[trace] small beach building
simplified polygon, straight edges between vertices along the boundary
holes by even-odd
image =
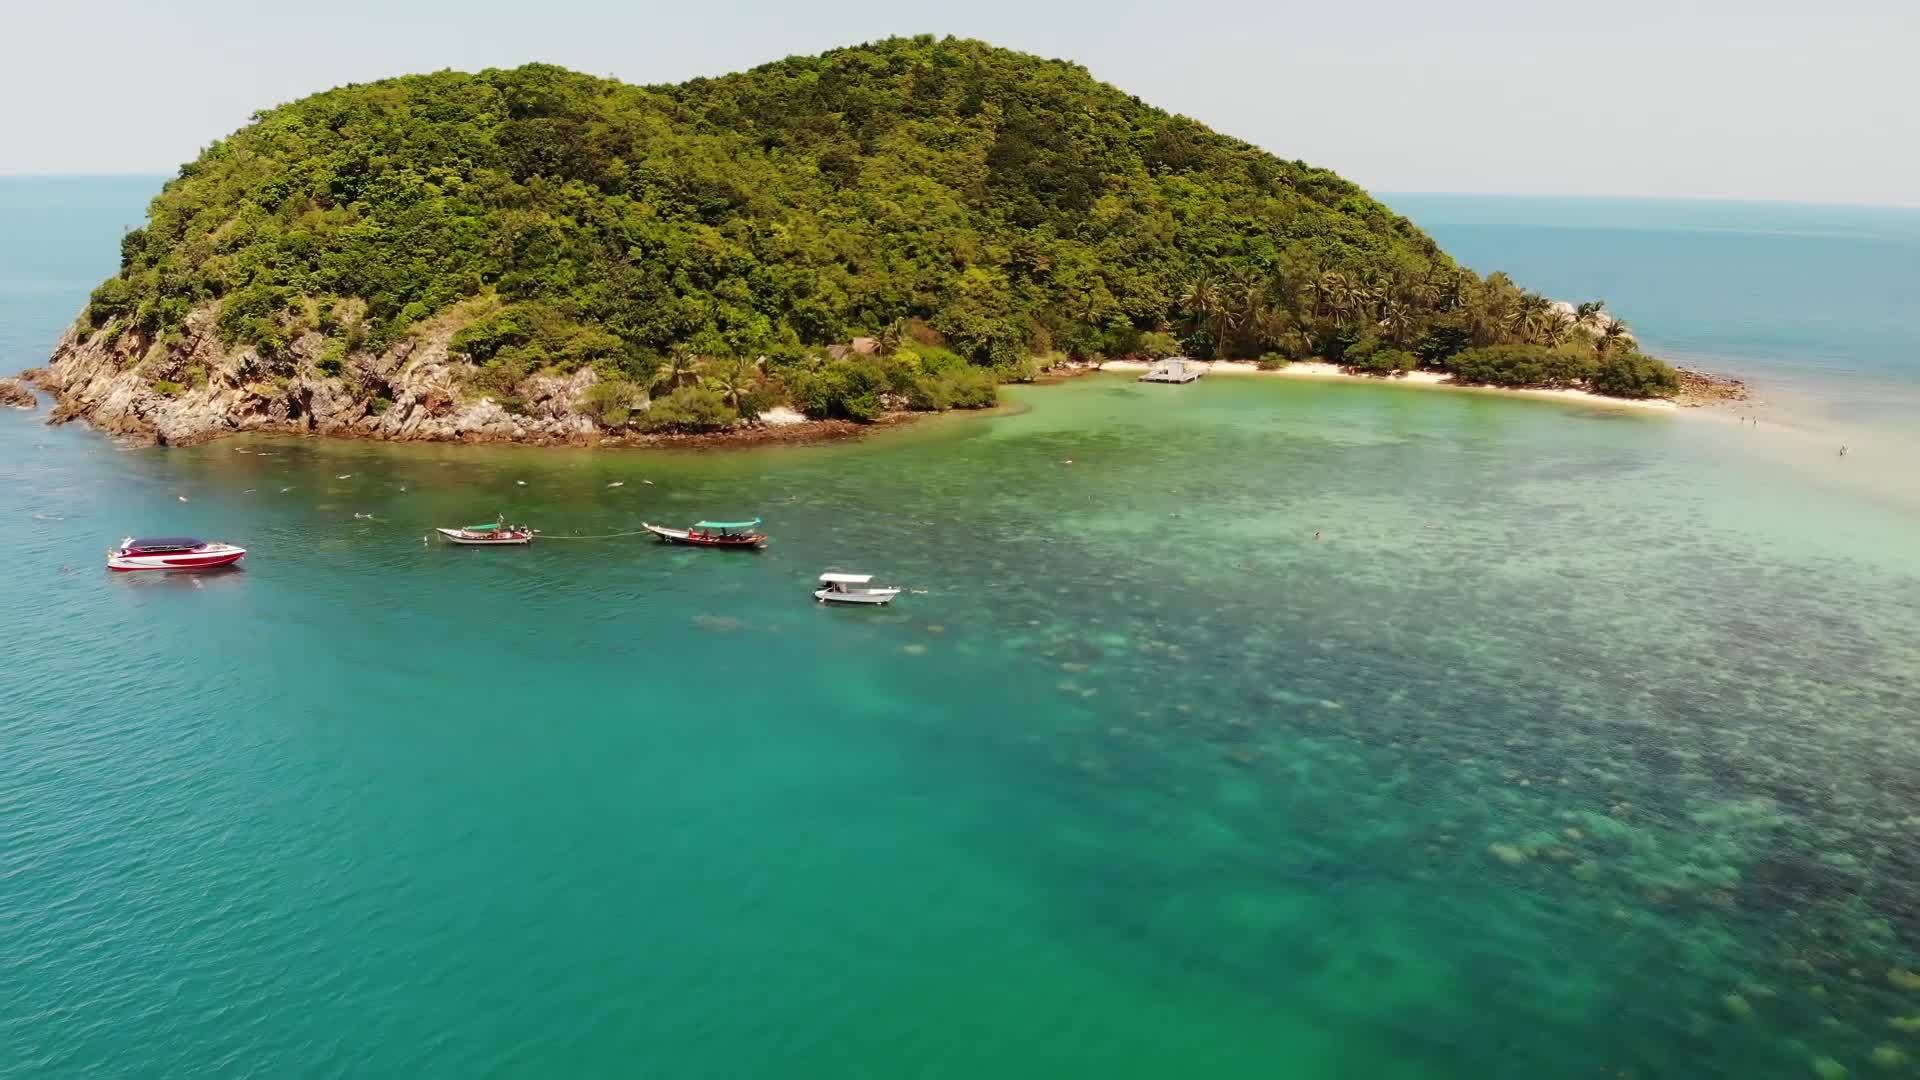
[[[1207,367],[1205,363],[1187,358],[1181,357],[1164,359],[1157,362],[1141,377],[1139,381],[1163,383],[1188,383],[1196,380],[1205,374]]]

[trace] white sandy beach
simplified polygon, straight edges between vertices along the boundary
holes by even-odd
[[[1324,379],[1363,379],[1477,392],[1536,397],[1604,406],[1672,411],[1680,409],[1676,402],[1660,399],[1630,399],[1611,397],[1577,389],[1522,389],[1487,387],[1455,384],[1449,375],[1431,371],[1414,371],[1391,377],[1354,374],[1335,364],[1318,361],[1296,362],[1275,370],[1264,371],[1251,361],[1194,361],[1188,363],[1206,363],[1209,374],[1225,374]],[[1113,360],[1098,365],[1099,371],[1148,371],[1152,365],[1143,361]]]

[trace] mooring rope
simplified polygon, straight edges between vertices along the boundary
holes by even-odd
[[[583,535],[571,534],[554,534],[538,530],[534,530],[535,535],[541,540],[556,539],[579,539],[583,540],[596,539],[621,538],[645,534],[648,530],[643,529],[631,531],[606,534]]]

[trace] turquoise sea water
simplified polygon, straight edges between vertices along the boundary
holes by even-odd
[[[1818,432],[1416,388],[1223,377],[1172,390],[1106,377],[1017,390],[1008,415],[942,418],[852,444],[715,454],[555,451],[262,440],[156,452],[0,411],[0,535],[15,563],[0,580],[0,1072],[8,1075],[1732,1077],[1809,1076],[1822,1058],[1866,1076],[1920,1057],[1920,845],[1920,517],[1894,469],[1811,445]],[[103,182],[85,192],[0,185],[0,368],[34,363],[101,273],[145,189]],[[246,571],[174,580],[107,576],[100,552],[126,531],[204,531],[253,548]],[[704,515],[764,514],[776,540],[761,556],[667,550],[635,539],[563,540]],[[819,609],[806,589],[827,568],[871,571],[922,590],[879,612]],[[526,550],[457,550],[422,541],[429,528],[500,511],[555,534]]]

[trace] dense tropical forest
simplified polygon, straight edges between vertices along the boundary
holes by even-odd
[[[1593,304],[1571,313],[1497,275],[1483,278],[1455,264],[1419,229],[1332,172],[1274,156],[1095,81],[1085,69],[961,39],[893,39],[673,86],[636,87],[551,66],[411,76],[332,90],[268,111],[185,167],[152,203],[148,223],[124,236],[121,273],[95,290],[80,327],[88,335],[135,335],[136,354],[179,342],[193,313],[215,310],[222,340],[258,352],[260,378],[286,377],[303,357],[324,377],[352,380],[359,364],[434,320],[459,322],[451,348],[474,366],[466,389],[515,406],[529,377],[593,368],[589,407],[604,424],[707,429],[787,400],[813,415],[866,419],[889,407],[940,408],[991,403],[995,380],[1023,378],[1053,360],[1182,354],[1259,359],[1270,366],[1317,356],[1381,374],[1429,366],[1481,384],[1583,386],[1628,397],[1672,393],[1675,377]],[[864,335],[872,348],[826,348]]]

